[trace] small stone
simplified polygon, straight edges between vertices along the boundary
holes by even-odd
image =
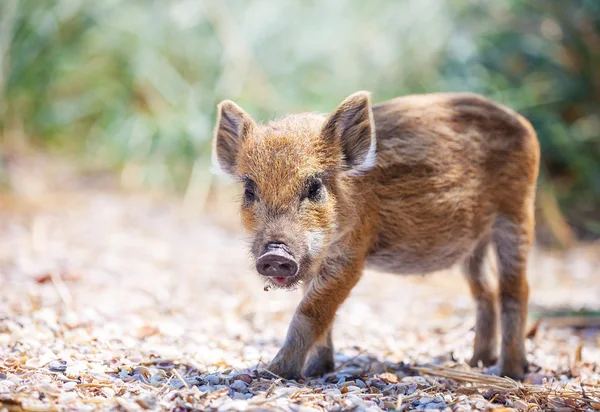
[[[447,405],[445,401],[436,397],[429,402],[425,404],[425,409],[429,410],[430,409],[445,409]]]
[[[361,388],[366,388],[367,386],[364,381],[363,381],[359,379],[358,378],[355,382],[358,387]]]
[[[430,402],[430,398],[425,396],[420,398],[416,400],[415,399],[415,404],[419,405],[424,405]]]
[[[115,392],[112,388],[108,387],[104,387],[99,390],[109,399],[111,399],[115,396]]]
[[[234,377],[234,380],[239,380],[243,381],[248,384],[251,384],[252,382],[252,378],[250,375],[246,374],[239,374]]]
[[[4,366],[10,368],[17,366],[19,363],[18,359],[17,358],[10,356],[12,357],[7,357],[3,362]]]
[[[218,376],[214,375],[208,375],[205,379],[206,382],[211,385],[216,385],[220,383],[220,380]]]
[[[245,382],[241,380],[235,380],[232,385],[231,383],[231,388],[237,391],[242,392],[246,392],[247,390],[248,384]]]
[[[185,386],[183,382],[181,380],[177,379],[173,379],[170,381],[170,385],[175,388],[178,389],[180,389],[184,387]]]
[[[161,385],[164,380],[164,377],[156,375],[154,376],[153,376],[149,379],[148,383],[153,386],[157,386]]]
[[[126,369],[124,368],[120,370],[118,375],[120,379],[124,380],[124,381],[131,377],[130,376],[129,371]]]
[[[66,382],[62,387],[62,389],[66,391],[70,391],[74,389],[76,387],[77,383],[72,381],[70,382]]]
[[[9,377],[5,374],[0,372],[0,380],[5,380]]]
[[[348,386],[344,388],[347,389],[347,392],[352,392],[361,390],[360,389],[359,387],[351,385]]]
[[[407,376],[402,379],[402,382],[406,384],[413,384],[418,386],[422,386],[426,387],[430,385],[429,383],[424,377],[420,376]]]
[[[25,362],[25,366],[29,368],[34,369],[38,368],[43,365],[40,364],[40,359],[38,358],[32,358],[30,359],[29,359]]]
[[[134,373],[136,373],[146,378],[148,378],[151,376],[151,372],[150,369],[144,366],[138,366],[133,369]]]
[[[487,402],[485,401],[478,401],[475,403],[475,407],[479,410],[484,410],[486,406]]]
[[[350,395],[345,398],[345,402],[349,404],[349,406],[353,407],[362,406],[363,402],[361,398],[358,397],[353,395]]]
[[[409,387],[405,389],[405,395],[409,395],[415,392],[418,388],[419,387],[415,384],[411,384],[413,385],[407,386]]]
[[[375,386],[372,386],[368,387],[368,393],[373,394],[380,394],[381,392],[381,390]]]
[[[67,361],[63,360],[57,360],[50,362],[48,365],[48,369],[53,372],[57,372],[62,373],[66,371],[67,367]]]
[[[369,380],[368,381],[368,385],[372,387],[376,387],[376,388],[380,389],[388,385],[387,384],[387,383],[382,380],[378,378],[373,378]]]
[[[384,381],[388,383],[394,384],[398,383],[398,378],[395,374],[389,373],[384,373],[379,375],[379,378]]]
[[[155,364],[156,368],[164,370],[169,370],[174,368],[175,366],[173,362],[169,361],[161,361]]]
[[[184,379],[187,384],[191,387],[200,385],[202,382],[201,378],[198,376],[191,376],[193,377],[188,377]]]
[[[396,384],[390,384],[381,389],[384,394],[390,395],[398,393],[398,385]]]

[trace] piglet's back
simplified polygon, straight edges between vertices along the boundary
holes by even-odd
[[[532,201],[539,160],[539,148],[536,136],[529,123],[515,112],[478,95],[466,93],[406,96],[376,105],[373,110],[377,139],[377,166],[366,179],[375,192],[379,203],[379,228],[370,262],[384,269],[399,272],[428,272],[446,267],[463,257],[480,237],[489,230],[497,215],[523,207],[523,197],[531,196]],[[437,257],[428,259],[426,255]]]

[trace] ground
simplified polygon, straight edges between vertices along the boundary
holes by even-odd
[[[301,292],[264,291],[249,259],[243,234],[216,225],[213,218],[186,215],[177,200],[80,188],[75,191],[32,196],[4,195],[0,207],[0,409],[15,410],[333,410],[442,409],[463,410],[492,408],[582,410],[600,409],[600,333],[597,315],[556,317],[555,311],[600,310],[600,245],[582,245],[563,253],[535,248],[531,258],[529,276],[532,288],[530,309],[532,325],[527,345],[531,367],[525,384],[483,375],[482,369],[466,367],[473,338],[473,309],[466,285],[456,270],[425,277],[402,277],[368,271],[339,312],[335,327],[336,371],[327,377],[299,382],[258,378],[254,371],[276,355]]]

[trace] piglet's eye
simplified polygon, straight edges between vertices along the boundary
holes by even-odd
[[[323,185],[321,180],[322,179],[317,178],[309,180],[307,187],[306,197],[311,201],[318,201],[320,198],[322,191],[322,187]]]
[[[244,184],[244,201],[245,203],[249,203],[253,202],[256,198],[256,186],[254,182],[250,179],[245,179]]]

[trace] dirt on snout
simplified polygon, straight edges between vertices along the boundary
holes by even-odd
[[[0,410],[308,410],[486,410],[490,408],[511,408],[515,410],[600,410],[600,245],[584,245],[565,252],[534,251],[530,263],[531,305],[530,338],[527,342],[531,370],[525,383],[490,377],[465,365],[472,349],[474,314],[468,289],[457,270],[425,277],[402,277],[368,271],[339,312],[334,331],[337,370],[326,377],[299,382],[259,378],[255,370],[277,354],[301,291],[265,291],[249,259],[243,234],[214,225],[209,217],[185,217],[178,200],[159,200],[107,191],[80,191],[36,198],[35,202],[3,197],[0,212]]]

